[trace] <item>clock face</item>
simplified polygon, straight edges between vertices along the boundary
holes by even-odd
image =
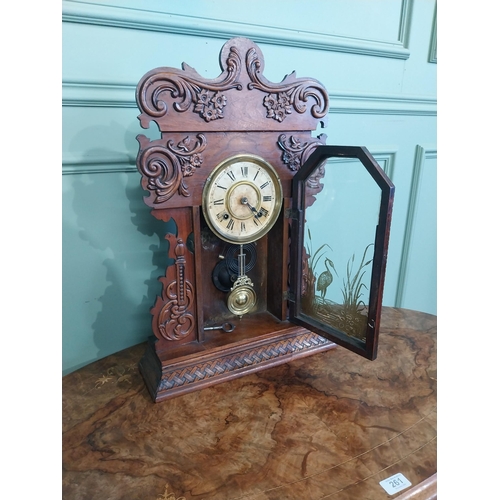
[[[254,155],[242,154],[227,159],[217,166],[207,180],[203,192],[203,211],[206,220],[211,229],[218,237],[227,242],[234,243],[247,243],[255,241],[265,235],[275,223],[281,209],[282,201],[282,190],[281,183],[277,174],[273,167],[263,159]]]

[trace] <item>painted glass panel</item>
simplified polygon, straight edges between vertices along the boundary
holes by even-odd
[[[302,313],[345,334],[362,342],[366,342],[374,245],[381,203],[381,189],[358,158],[330,158],[325,165],[320,165],[305,181],[306,199],[310,200],[305,211],[305,229],[302,261],[304,265],[303,270],[300,307]],[[320,188],[314,180],[322,176]]]

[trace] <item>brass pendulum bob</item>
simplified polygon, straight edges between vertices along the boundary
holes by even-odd
[[[246,257],[241,243],[240,245],[240,251],[238,255],[238,267],[239,269],[238,276],[228,296],[227,302],[227,306],[230,311],[241,318],[245,314],[252,310],[256,303],[257,297],[253,288],[253,284],[249,277],[245,273],[245,263]]]

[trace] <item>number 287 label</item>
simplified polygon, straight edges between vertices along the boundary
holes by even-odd
[[[396,493],[412,485],[411,483],[402,473],[398,473],[394,475],[379,482],[379,483],[386,492],[391,495]]]

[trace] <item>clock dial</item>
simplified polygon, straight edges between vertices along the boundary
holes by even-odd
[[[266,234],[275,223],[280,211],[282,203],[282,190],[279,178],[273,167],[263,159],[254,155],[242,154],[227,159],[217,166],[207,180],[203,193],[203,210],[207,223],[215,234],[223,240],[232,243],[247,243],[257,240]]]

